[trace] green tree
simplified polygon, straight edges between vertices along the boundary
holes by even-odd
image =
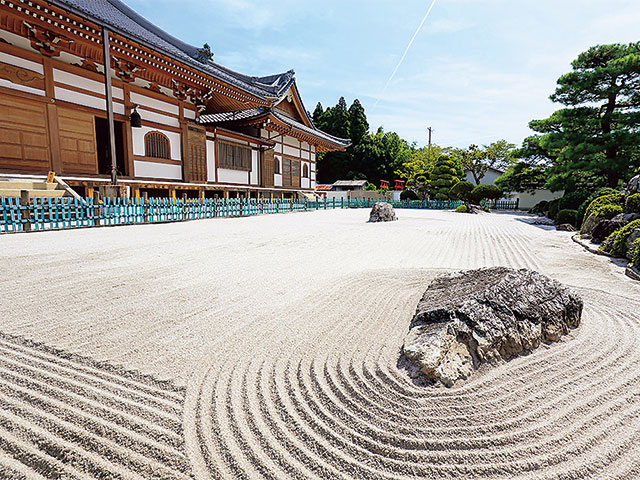
[[[449,199],[450,188],[460,181],[463,176],[463,172],[459,163],[449,155],[440,155],[436,161],[431,172],[429,190],[431,197],[437,200],[444,200]]]
[[[545,165],[533,164],[527,161],[520,161],[507,168],[506,172],[496,179],[495,185],[507,192],[527,192],[532,193],[536,190],[544,187],[547,180]]]
[[[394,173],[405,163],[409,160],[412,151],[410,146],[394,132],[385,132],[381,127],[373,134],[366,135],[362,141],[353,148],[353,160],[352,167],[354,172],[360,172],[364,173],[368,180],[378,185],[381,179],[392,181],[396,177]]]
[[[369,131],[369,125],[364,108],[358,99],[355,99],[348,111],[349,116],[350,136],[353,147],[361,143]]]
[[[472,192],[474,189],[474,185],[467,181],[462,180],[454,185],[450,190],[449,194],[450,198],[461,200],[467,203],[471,202],[473,199]]]
[[[475,187],[470,194],[474,202],[479,204],[484,200],[497,200],[502,197],[502,190],[498,187],[494,185],[482,184]]]
[[[506,168],[517,160],[513,156],[515,145],[507,142],[506,140],[499,140],[481,148],[474,144],[470,145],[466,150],[460,149],[454,150],[454,154],[460,162],[464,170],[471,173],[476,185],[479,185],[486,172],[491,168],[502,170]]]
[[[617,187],[619,180],[628,178],[640,165],[640,42],[626,45],[618,44],[596,46],[580,54],[572,64],[572,71],[560,77],[556,90],[550,99],[567,107],[556,111],[548,119],[530,121],[530,127],[539,134],[539,144],[554,160],[552,174],[565,175],[564,179],[570,178],[573,171],[587,171],[605,177],[608,186]]]

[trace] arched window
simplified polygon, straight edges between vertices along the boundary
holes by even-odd
[[[281,173],[280,164],[280,160],[276,157],[274,157],[274,172],[275,174],[279,174]]]
[[[304,164],[303,167],[303,175],[302,173],[303,178],[308,178],[309,176],[309,169],[307,164]]]
[[[167,136],[160,132],[156,131],[151,131],[146,134],[144,138],[145,148],[145,156],[155,158],[171,159],[170,150],[170,142]]]

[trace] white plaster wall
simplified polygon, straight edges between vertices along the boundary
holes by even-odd
[[[45,91],[31,87],[26,86],[14,83],[8,80],[0,79],[0,86],[33,94],[41,96],[45,96]]]
[[[281,186],[283,185],[282,176],[281,174],[274,174],[274,186]]]
[[[279,153],[283,153],[282,150],[281,145],[279,144],[277,144],[274,149],[274,152]]]
[[[206,143],[207,167],[207,179],[210,183],[215,181],[215,142],[207,138]]]
[[[0,51],[0,61],[30,70],[40,74],[44,74],[43,65],[35,62],[17,57]]]
[[[310,179],[308,178],[301,178],[301,188],[310,188]]]
[[[136,161],[134,163],[134,171],[136,177],[153,178],[160,178],[176,180],[182,180],[182,167],[179,165],[166,164],[143,161]]]
[[[69,90],[56,86],[54,89],[54,94],[56,99],[89,107],[97,109],[102,111],[106,111],[106,101],[104,98],[100,98]],[[120,103],[114,102],[113,107],[115,113],[124,115],[124,105]]]
[[[518,193],[513,195],[512,200],[519,198],[519,209],[523,210],[527,210],[531,208],[541,201],[550,201],[561,197],[564,195],[564,191],[553,192],[549,190],[543,189],[539,189],[541,190],[536,190],[533,194],[529,193]]]
[[[299,149],[295,148],[285,145],[284,148],[284,154],[298,158],[299,158],[300,154],[300,153]]]
[[[285,135],[283,142],[287,145],[299,148],[300,144],[300,142],[295,138],[287,135],[286,137]]]
[[[306,160],[308,160],[310,159],[310,155],[309,152],[302,150],[301,153],[301,157]]]
[[[315,153],[312,153],[311,152],[310,159],[313,163],[314,161],[315,163],[316,157]],[[312,152],[316,148],[312,147],[312,148]]]
[[[161,110],[174,115],[177,116],[179,115],[179,106],[166,102],[134,92],[130,92],[130,98],[132,102],[141,106],[141,107],[146,106],[156,109]]]
[[[181,137],[179,133],[163,130],[153,128],[146,126],[139,128],[132,128],[132,135],[133,151],[134,155],[145,156],[144,136],[151,131],[158,131],[164,134],[169,138],[170,144],[171,159],[181,161]]]
[[[179,128],[180,124],[178,118],[167,115],[157,113],[148,111],[141,107],[137,110],[143,120],[159,123]]]
[[[316,184],[315,180],[311,180],[310,184],[310,188],[315,188]]]
[[[501,173],[490,170],[488,170],[480,181],[480,185],[481,184],[493,185],[498,177],[501,176]],[[465,180],[476,186],[476,183],[471,172],[469,171],[465,171]]]
[[[248,179],[249,179],[247,171],[218,168],[218,181],[224,183],[231,183],[235,184],[248,185]]]
[[[186,108],[184,110],[184,117],[187,119],[195,119],[196,117],[196,112]]]
[[[258,170],[258,164],[259,152],[256,150],[252,150],[252,170],[250,174],[251,176],[251,182],[249,182],[253,185],[257,185],[259,183]]]

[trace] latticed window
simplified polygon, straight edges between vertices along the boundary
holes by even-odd
[[[303,178],[308,178],[309,176],[309,169],[307,164],[304,164],[303,167],[303,172],[302,174]]]
[[[251,171],[251,156],[252,149],[247,146],[222,142],[218,142],[218,167],[222,168],[238,170]]]
[[[144,138],[145,142],[145,156],[155,158],[171,159],[170,150],[170,142],[167,136],[157,131],[147,132]]]

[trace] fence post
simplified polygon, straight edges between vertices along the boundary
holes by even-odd
[[[24,211],[21,207],[21,217],[27,222],[23,222],[23,232],[30,232],[32,227],[31,221],[30,198],[30,192],[27,190],[21,190],[20,195],[20,204],[24,209]]]
[[[515,209],[518,210],[519,208],[519,196],[516,200]]]
[[[149,223],[149,211],[148,196],[148,192],[143,192],[142,194],[143,208],[143,222],[145,223]]]
[[[99,191],[95,190],[94,189],[93,196],[94,203],[93,212],[94,222],[95,226],[99,226],[101,225],[100,202],[100,195]]]

